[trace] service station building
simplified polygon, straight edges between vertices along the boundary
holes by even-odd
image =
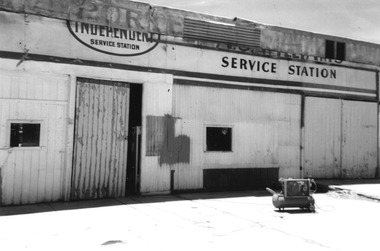
[[[277,181],[279,177],[301,177],[351,179],[374,178],[379,176],[379,81],[380,49],[379,45],[326,35],[266,25],[237,18],[224,18],[130,1],[0,0],[0,205],[28,204],[42,202],[121,197],[130,194],[149,194],[196,190],[252,189],[265,187]]]

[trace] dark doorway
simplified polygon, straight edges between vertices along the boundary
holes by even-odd
[[[139,194],[140,190],[140,162],[141,136],[142,114],[142,85],[132,84],[131,83],[130,88],[131,93],[130,98],[129,128],[128,153],[127,171],[126,190],[126,194]]]

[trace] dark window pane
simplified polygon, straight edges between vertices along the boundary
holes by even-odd
[[[214,127],[207,127],[206,130],[206,150],[209,151],[231,151],[232,149],[232,128]]]
[[[345,60],[345,43],[339,42],[337,42],[337,48],[336,59],[341,60]]]
[[[10,144],[11,147],[26,147],[39,146],[40,142],[40,124],[18,123],[11,123],[11,127]]]
[[[334,59],[335,57],[335,42],[330,40],[326,40],[325,57],[330,59]]]

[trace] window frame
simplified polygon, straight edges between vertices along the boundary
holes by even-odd
[[[211,124],[205,124],[204,127],[204,138],[203,136],[204,141],[204,145],[203,149],[205,153],[229,153],[233,152],[234,148],[234,143],[233,145],[234,139],[233,133],[234,131],[234,127],[233,125],[229,125]],[[207,128],[228,128],[231,130],[230,149],[231,150],[208,150],[207,141]]]
[[[346,43],[327,39],[325,41],[325,58],[343,61],[347,60],[346,59]]]
[[[45,125],[45,124],[43,120],[21,120],[13,119],[7,121],[7,134],[6,132],[7,137],[6,138],[7,142],[6,144],[9,148],[23,150],[28,150],[39,149],[43,148],[46,144],[46,139],[44,131]],[[40,125],[39,138],[39,145],[37,146],[11,146],[11,125],[13,124],[38,124]]]

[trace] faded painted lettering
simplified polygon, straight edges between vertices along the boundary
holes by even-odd
[[[313,78],[333,79],[337,79],[337,69],[332,67],[316,65],[317,66],[308,66],[292,64],[289,65],[275,62],[271,62],[271,59],[241,58],[224,56],[221,60],[221,67],[225,68],[229,68],[233,70],[245,70],[254,72],[258,73],[271,74],[279,74],[281,75],[286,74],[290,76],[308,77]]]
[[[253,55],[258,56],[262,56],[274,58],[288,59],[300,61],[312,61],[331,64],[341,64],[343,60],[324,58],[324,57],[304,55],[295,53],[283,52],[269,49],[265,49],[256,47],[246,47],[228,44],[226,43],[218,43],[214,46],[219,49],[231,51],[242,52]]]
[[[234,69],[238,69],[247,70],[258,72],[275,73],[276,73],[277,68],[277,64],[274,62],[264,62],[259,60],[243,59],[244,58],[228,57],[226,56],[222,58],[222,62],[221,66],[225,68],[229,67]]]
[[[311,67],[295,65],[290,65],[288,69],[288,74],[290,75],[294,75],[308,77],[325,78],[336,79],[336,71],[335,69],[331,69],[316,67]]]
[[[118,56],[132,56],[144,54],[150,51],[156,47],[160,38],[159,34],[145,33],[124,29],[107,26],[78,22],[67,21],[67,25],[70,32],[79,42],[97,51]]]

